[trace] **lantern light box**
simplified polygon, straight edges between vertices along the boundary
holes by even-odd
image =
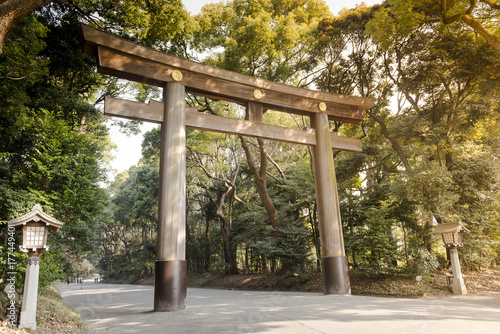
[[[63,223],[43,212],[41,206],[37,204],[34,206],[33,210],[26,214],[9,222],[9,226],[12,226],[17,229],[22,227],[23,233],[23,243],[20,247],[20,252],[33,253],[42,253],[48,251],[47,240],[48,230],[58,231],[63,225]]]
[[[445,248],[451,248],[462,247],[463,245],[461,238],[461,233],[469,233],[469,230],[460,223],[449,223],[445,224],[441,224],[436,227],[432,234],[441,234]]]

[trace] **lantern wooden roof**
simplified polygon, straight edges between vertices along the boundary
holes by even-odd
[[[467,233],[471,232],[460,223],[447,223],[445,224],[440,224],[430,233],[433,234],[456,233],[458,232],[461,233]]]
[[[57,231],[62,227],[64,223],[54,218],[43,212],[42,207],[37,203],[30,212],[22,216],[9,221],[7,225],[15,227],[22,226],[29,222],[40,222],[44,223],[49,226],[50,229]]]

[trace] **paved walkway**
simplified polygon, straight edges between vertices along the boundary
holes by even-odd
[[[153,286],[123,285],[95,283],[91,281],[84,281],[83,288],[79,284],[57,285],[63,297],[83,318],[93,333],[210,333],[214,334],[227,333],[295,333],[299,334],[318,333],[361,333],[365,334],[388,333],[408,334],[406,333],[473,334],[500,333],[500,293],[481,296],[466,296],[442,298],[400,299],[357,296],[325,295],[314,293],[272,292],[238,291],[205,289],[188,289],[187,308],[181,311],[164,313],[153,312]]]

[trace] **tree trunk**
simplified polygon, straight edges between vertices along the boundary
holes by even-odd
[[[186,229],[186,233],[187,241],[191,243],[193,242],[192,239],[192,237],[189,226],[189,198],[190,196],[189,191],[186,191],[186,197],[185,199],[186,203],[185,210],[185,214],[186,220],[185,218]]]
[[[311,226],[312,235],[313,243],[315,248],[316,260],[317,270],[319,271],[321,268],[321,249],[319,235],[319,229],[317,225],[316,210],[314,209],[308,208],[309,214],[309,218]]]
[[[404,248],[405,254],[406,266],[408,269],[409,265],[409,258],[407,246],[407,238],[406,227],[406,223],[402,223],[403,232],[404,240]]]
[[[224,214],[225,200],[232,190],[235,195],[236,189],[235,184],[239,169],[240,164],[239,160],[232,180],[217,177],[209,173],[205,166],[200,161],[195,159],[194,161],[198,164],[209,178],[223,182],[226,188],[226,190],[222,194],[218,191],[216,204],[209,194],[210,201],[217,207],[216,213],[220,220],[224,246],[223,250],[225,263],[229,265],[229,274],[238,274],[238,270],[236,258],[236,254],[231,237],[231,223]],[[234,195],[236,199],[238,197]],[[240,200],[240,202],[245,203]]]
[[[33,11],[46,4],[53,0],[3,0],[0,6],[0,54],[1,54],[5,42],[9,34],[22,19],[25,16],[29,14]]]
[[[398,142],[391,136],[390,135],[386,125],[384,121],[380,118],[376,116],[372,113],[368,111],[367,112],[373,120],[374,120],[380,125],[381,131],[385,138],[390,141],[393,148],[398,155],[405,168],[405,170],[409,172],[411,171],[411,167],[407,158]]]
[[[489,30],[487,29],[478,21],[472,16],[467,14],[465,14],[460,16],[460,20],[461,20],[486,40],[487,43],[491,46],[498,52],[500,52],[500,39]]]
[[[233,187],[226,185],[226,191],[220,196],[217,208],[217,215],[221,221],[222,227],[221,227],[223,239],[224,247],[224,256],[225,260],[229,265],[229,274],[237,274],[238,270],[237,266],[236,259],[232,250],[231,229],[231,225],[223,211],[225,200],[227,196],[233,188]]]
[[[435,216],[431,215],[429,219],[427,221],[423,228],[423,237],[424,247],[430,252],[432,252],[432,238],[430,233],[432,228],[433,217]]]
[[[278,214],[276,209],[268,192],[267,187],[267,156],[265,143],[263,139],[258,139],[259,148],[261,157],[260,161],[261,165],[259,171],[254,162],[253,157],[247,144],[244,138],[240,136],[241,141],[247,160],[250,169],[254,177],[257,188],[258,193],[270,219],[273,228],[279,228],[280,224]]]
[[[250,272],[249,267],[249,247],[247,243],[245,246],[245,270],[247,274]]]
[[[453,135],[449,134],[448,133],[446,141],[447,145],[447,149],[445,154],[446,166],[448,169],[453,163],[453,145],[454,147],[452,136]]]
[[[210,270],[211,266],[211,246],[210,227],[210,220],[208,216],[206,217],[205,238],[205,239],[207,246],[206,245],[205,259],[204,268],[206,271]]]
[[[266,258],[264,254],[262,254],[260,255],[261,259],[261,268],[262,272],[260,273],[265,274],[267,274],[268,273],[267,262]]]

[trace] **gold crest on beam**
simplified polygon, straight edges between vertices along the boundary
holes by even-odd
[[[178,82],[182,80],[183,76],[181,72],[178,70],[174,70],[171,75],[171,76],[173,80]]]

